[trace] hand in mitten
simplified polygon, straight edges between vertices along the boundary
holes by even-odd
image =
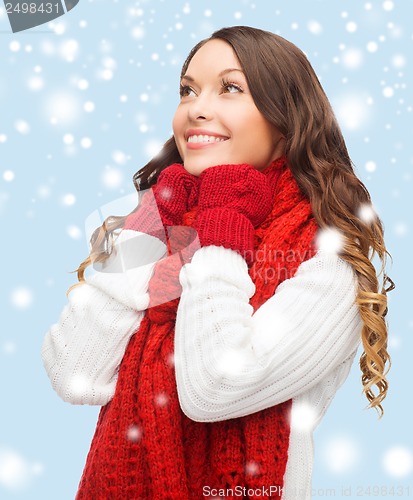
[[[253,262],[254,238],[255,228],[261,224],[269,214],[272,208],[273,200],[272,189],[267,176],[249,164],[231,164],[213,166],[203,171],[199,177],[200,187],[198,202],[198,213],[193,227],[197,230],[201,246],[214,245],[221,246],[235,250],[243,256],[249,265]]]
[[[199,187],[199,181],[198,177],[188,173],[182,164],[173,164],[162,171],[159,176],[156,185],[146,192],[142,198],[142,202],[137,211],[129,215],[125,222],[124,229],[130,229],[146,233],[154,236],[166,243],[166,226],[170,226],[179,225],[182,221],[183,214],[191,209],[197,202]]]
[[[165,307],[165,312],[168,308],[165,304],[180,296],[182,289],[179,282],[179,272],[182,266],[188,261],[199,246],[194,228],[183,226],[183,215],[194,207],[197,203],[199,190],[199,178],[189,173],[182,164],[173,164],[161,172],[155,185],[143,195],[141,203],[136,212],[129,215],[125,222],[124,229],[129,229],[148,234],[154,236],[168,247],[167,258],[163,258],[156,262],[151,280],[148,285],[148,291],[150,299],[148,309],[152,309],[154,316]],[[159,241],[144,241],[143,245],[152,253],[152,249]],[[143,235],[138,236],[135,246],[140,248]],[[161,306],[159,310],[154,306]]]

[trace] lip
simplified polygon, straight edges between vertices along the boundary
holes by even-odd
[[[214,142],[194,143],[188,143],[187,141],[186,145],[187,149],[192,150],[202,149],[215,146],[227,141],[222,141],[220,142]]]

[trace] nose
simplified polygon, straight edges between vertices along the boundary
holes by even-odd
[[[213,115],[213,99],[205,91],[193,99],[188,108],[188,117],[191,121],[204,120],[210,120]]]

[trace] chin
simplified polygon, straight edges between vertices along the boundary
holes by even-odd
[[[183,164],[185,169],[191,174],[197,176],[199,176],[208,166],[203,163],[202,163],[195,161],[186,161],[184,160]]]
[[[214,166],[226,164],[237,163],[236,161],[232,161],[227,157],[223,157],[223,155],[216,155],[219,157],[212,156],[212,155],[208,158],[206,154],[204,158],[193,158],[184,160],[184,166],[187,171],[193,175],[198,176],[206,169]]]

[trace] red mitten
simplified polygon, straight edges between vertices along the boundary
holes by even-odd
[[[218,165],[204,170],[199,177],[200,183],[200,189],[198,203],[198,213],[193,227],[197,230],[201,246],[214,245],[221,246],[235,250],[243,256],[249,265],[253,262],[254,238],[254,228],[263,222],[272,209],[273,201],[272,189],[267,176],[249,164],[230,164],[228,165]]]
[[[124,229],[131,229],[155,236],[166,243],[167,239],[166,226],[170,226],[179,225],[182,221],[183,214],[193,208],[197,201],[199,189],[199,178],[187,172],[182,164],[173,164],[162,171],[159,176],[156,185],[143,195],[141,204],[136,212],[130,214],[125,221]]]

